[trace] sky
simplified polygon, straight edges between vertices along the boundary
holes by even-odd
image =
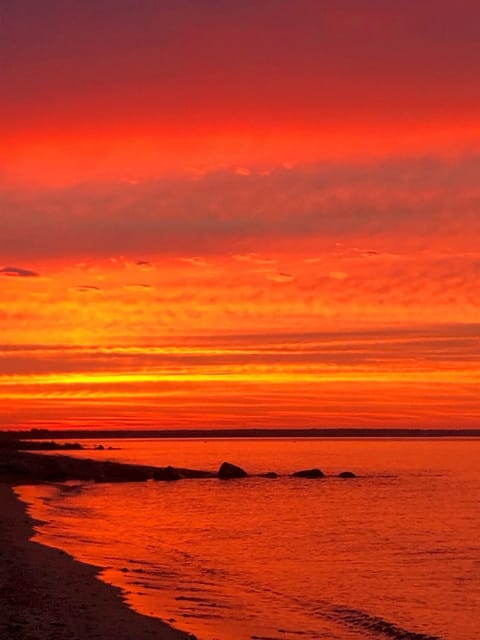
[[[480,6],[477,1],[294,0],[96,0],[0,0],[0,428],[80,428],[353,427],[480,428],[480,37]]]

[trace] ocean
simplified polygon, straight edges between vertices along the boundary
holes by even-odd
[[[280,477],[223,481],[211,479],[115,484],[73,483],[18,487],[17,491],[37,520],[35,540],[64,550],[80,560],[102,567],[101,579],[123,588],[127,603],[139,612],[162,618],[204,640],[318,640],[478,640],[480,636],[480,439],[133,439],[101,442],[115,450],[71,452],[77,456],[156,465],[216,470],[225,459],[253,473],[276,471]],[[327,476],[322,479],[305,479],[288,476],[295,470],[319,466]],[[339,471],[355,471],[355,479],[339,479]]]

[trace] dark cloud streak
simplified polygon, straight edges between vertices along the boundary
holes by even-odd
[[[39,273],[28,269],[11,266],[6,266],[0,269],[0,275],[12,277],[27,278],[34,277],[38,277]]]
[[[324,165],[273,170],[269,175],[236,176],[233,171],[216,171],[194,180],[187,176],[147,182],[137,185],[134,192],[120,184],[89,185],[28,193],[7,191],[0,193],[0,210],[10,211],[3,223],[4,255],[12,260],[27,259],[34,257],[107,257],[127,255],[133,258],[140,269],[150,268],[150,262],[136,259],[139,253],[147,252],[153,255],[210,255],[223,252],[235,255],[256,250],[252,243],[285,241],[318,236],[333,242],[363,238],[365,242],[375,242],[375,236],[422,238],[427,244],[440,235],[463,237],[465,246],[480,234],[478,171],[480,167],[480,156],[466,156],[454,162],[428,159],[393,160],[376,164]],[[32,275],[26,270],[9,268],[12,275]]]

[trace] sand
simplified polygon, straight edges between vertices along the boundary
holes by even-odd
[[[121,591],[97,579],[98,569],[75,560],[65,552],[30,541],[33,531],[33,521],[27,514],[23,503],[18,500],[9,484],[0,483],[0,639],[5,640],[184,640],[193,636],[173,628],[159,619],[138,614],[130,609],[123,601]]]

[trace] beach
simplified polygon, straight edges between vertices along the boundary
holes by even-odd
[[[33,521],[26,512],[25,505],[16,497],[12,485],[0,482],[0,637],[5,640],[185,640],[192,637],[188,633],[179,631],[156,618],[141,615],[129,609],[123,600],[121,590],[99,581],[97,568],[77,561],[63,551],[30,541],[33,531]]]

